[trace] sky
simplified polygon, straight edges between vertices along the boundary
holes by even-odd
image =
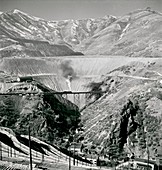
[[[162,0],[0,0],[0,11],[4,12],[9,11],[14,9],[18,9],[24,12],[37,17],[43,18],[43,19],[52,21],[53,20],[77,19],[92,18],[98,18],[103,17],[106,15],[122,16],[134,10],[141,9],[143,9],[147,7],[151,7],[154,10],[158,11],[162,13]]]

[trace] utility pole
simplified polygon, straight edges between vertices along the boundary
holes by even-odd
[[[149,170],[149,150],[148,145],[147,143],[147,148],[148,156],[147,165],[147,169]]]
[[[146,144],[148,157],[147,158],[147,170],[149,170],[149,152],[148,141],[148,137],[146,137],[147,139]],[[146,135],[147,135],[147,134],[146,133]]]
[[[30,162],[30,170],[32,170],[32,153],[31,146],[31,142],[30,129],[30,120],[29,123],[28,134],[29,132],[28,136],[29,134],[29,148]]]
[[[74,140],[73,145],[74,148],[73,153],[73,165],[75,165],[75,142]]]
[[[148,143],[148,139],[147,134],[148,136],[146,127],[145,125],[144,131],[146,135],[146,142],[147,156],[147,170],[149,170],[149,150]]]
[[[69,147],[69,170],[71,170],[71,162],[70,149],[70,145]]]
[[[0,160],[2,160],[2,145],[0,141]]]

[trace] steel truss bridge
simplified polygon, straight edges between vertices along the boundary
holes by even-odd
[[[69,94],[72,98],[73,96],[73,103],[79,106],[81,98],[80,99],[81,95],[85,95],[85,97],[89,95],[96,94],[103,94],[107,92],[105,91],[75,91],[77,92],[69,91],[65,91],[59,92],[52,91],[48,92],[6,92],[0,93],[0,96],[11,96],[15,95],[20,96],[33,96],[38,95],[36,96],[49,95],[60,95],[64,98],[68,100],[69,98]],[[71,157],[73,160],[73,165],[76,166],[87,166],[91,168],[94,166],[92,163],[87,163],[87,160],[83,161],[80,161],[76,158],[74,154],[73,157],[69,156],[69,160],[68,161],[68,156],[64,154],[65,160],[67,162],[69,162],[69,170],[71,170],[71,166],[72,162]],[[32,170],[32,160],[33,154],[31,150],[30,143],[31,139],[30,138],[30,125],[29,127],[29,146],[30,154],[28,158],[30,163],[30,170]],[[10,148],[10,153],[9,150],[5,153],[8,155],[8,158],[10,154],[10,157],[16,157],[15,154],[16,156],[15,149],[14,152],[15,155],[12,155],[12,148]],[[2,160],[2,150],[4,154],[4,152],[1,145],[3,144],[0,141],[0,160]],[[2,162],[2,168],[3,166],[4,170],[7,170],[9,168],[13,170],[14,170],[14,167],[10,167],[6,166],[5,164],[4,167]],[[61,157],[61,150],[60,153],[58,155],[58,160],[60,156]],[[21,168],[24,166],[19,164],[16,166],[22,166]],[[75,162],[75,158],[76,160],[76,164]],[[57,152],[59,152],[58,150]],[[43,157],[42,159],[44,159]],[[0,166],[1,168],[1,164]],[[5,168],[7,167],[7,169]],[[58,161],[59,163],[59,160]]]
[[[88,97],[91,95],[100,94],[104,94],[108,91],[63,91],[59,92],[57,91],[53,91],[51,92],[6,92],[0,93],[0,96],[10,96],[14,95],[21,96],[26,96],[24,95],[28,96],[30,95],[32,96],[36,95],[38,96],[47,95],[51,96],[49,95],[60,95],[64,98],[71,101],[72,103],[76,104],[79,108],[82,107],[88,103]]]

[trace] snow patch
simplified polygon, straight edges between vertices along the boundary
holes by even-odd
[[[48,22],[47,24],[51,27],[57,28],[55,27],[58,26],[54,23]]]
[[[55,35],[59,35],[59,31],[56,29],[54,32]]]
[[[29,29],[18,23],[14,23],[17,25],[27,31],[31,33],[33,32]]]
[[[20,14],[24,15],[33,20],[38,21],[42,19],[34,16],[30,17],[32,16],[29,15],[17,9],[14,9],[13,13]]]
[[[6,38],[4,39],[14,43],[15,43],[19,42],[13,39],[4,37]],[[0,41],[2,41],[3,42],[2,38]]]
[[[112,15],[107,15],[102,18],[107,19],[108,19],[112,18],[117,19],[117,17]]]
[[[48,28],[44,25],[42,25],[43,28],[47,31],[48,31]]]
[[[17,9],[14,9],[13,13],[20,13],[24,15],[28,15],[27,14]]]
[[[118,17],[112,15],[108,15],[111,17],[117,19]]]
[[[2,25],[9,30],[13,30],[12,31],[14,30],[15,32],[20,34],[21,36],[26,37],[27,35],[27,33],[23,33],[25,32],[21,30],[14,26],[8,22],[4,23],[6,22],[1,22]]]
[[[78,27],[78,23],[75,23],[75,21],[72,25],[71,29],[71,33],[72,35],[76,35],[76,30]]]
[[[0,51],[7,50],[9,50],[16,49],[21,51],[22,50],[22,46],[18,45],[11,45],[0,49]]]
[[[72,39],[70,40],[74,42],[78,41],[74,38]]]
[[[31,25],[29,25],[29,28],[36,31],[37,29],[37,28]]]
[[[119,40],[123,37],[127,30],[130,25],[130,23],[128,24],[127,25],[123,30],[121,35],[120,36]]]
[[[33,18],[37,21],[42,20],[41,18],[37,17],[34,16]]]
[[[91,31],[92,21],[93,20],[88,20],[87,25],[86,25],[89,32]]]

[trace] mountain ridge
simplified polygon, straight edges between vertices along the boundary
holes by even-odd
[[[58,44],[59,45],[64,45],[71,49],[71,51],[72,52],[66,51],[68,53],[66,54],[63,52],[57,55],[76,55],[79,54],[81,55],[81,53],[74,53],[72,50],[77,51],[73,47],[87,37],[91,36],[91,34],[94,34],[97,30],[97,32],[101,30],[108,25],[112,23],[115,19],[113,16],[106,16],[102,18],[97,19],[73,20],[51,21],[46,21],[46,20],[31,16],[19,10],[13,10],[8,12],[0,14],[0,31],[2,39],[1,42],[1,55],[8,56],[12,55],[10,54],[2,54],[7,52],[6,51],[5,49],[2,49],[10,44],[13,44],[12,40],[12,38],[16,38],[27,39],[33,40],[46,41],[52,45]],[[14,42],[14,44],[17,43],[24,48],[30,51],[27,46],[23,44],[18,41]],[[31,43],[31,47],[36,48]],[[27,52],[22,49],[21,50],[25,53]],[[37,51],[35,52],[36,56],[37,56]],[[26,54],[29,55],[35,55],[31,53],[32,54]],[[53,55],[57,54],[51,52]],[[38,55],[42,56],[40,53]],[[45,53],[45,55],[49,55]]]
[[[82,53],[78,53],[72,50],[67,43],[62,43],[60,40],[60,43],[51,42],[48,40],[48,36],[49,38],[51,32],[48,33],[46,29],[47,29],[43,24],[39,24],[39,20],[26,14],[25,13],[13,10],[13,11],[6,13],[2,13],[0,16],[0,26],[1,46],[0,53],[2,57],[19,56],[47,56],[68,55],[82,55]],[[37,44],[33,44],[32,40],[33,41],[37,41]],[[28,42],[24,42],[27,41],[28,39]],[[42,22],[44,22],[43,19]],[[42,44],[45,43],[47,44]]]
[[[1,41],[1,55],[10,56],[11,54],[6,54],[7,49],[2,49],[10,44],[15,45],[15,49],[12,49],[12,51],[23,51],[27,56],[34,55],[39,56],[43,56],[43,51],[40,51],[39,47],[35,47],[32,43],[30,46],[37,49],[34,54],[34,50],[30,51],[29,49],[29,45],[20,43],[19,41],[13,42],[12,38],[18,38],[34,40],[45,41],[52,45],[58,44],[67,46],[70,50],[64,52],[62,49],[51,51],[50,49],[50,56],[55,55],[76,55],[86,54],[95,55],[111,55],[115,56],[117,55],[133,57],[161,57],[162,52],[161,41],[161,30],[162,14],[153,10],[150,8],[146,8],[144,9],[139,9],[117,18],[111,15],[107,15],[101,18],[92,19],[88,19],[72,20],[74,19],[55,21],[47,21],[43,19],[29,15],[16,9],[9,12],[3,13],[0,16],[0,27],[2,40]],[[15,44],[16,43],[23,47],[20,50]],[[49,56],[49,52],[45,52],[44,56]],[[49,46],[48,49],[53,48],[53,46]],[[73,51],[78,51],[76,53]],[[25,48],[27,51],[26,53]]]
[[[88,39],[76,48],[77,50],[82,51],[87,55],[88,54],[94,55],[98,54],[103,55],[120,55],[132,57],[161,57],[161,53],[162,49],[161,45],[161,27],[162,17],[161,13],[159,13],[153,10],[146,8],[146,9],[134,11],[123,16],[117,20],[108,27],[103,30],[97,34]]]

